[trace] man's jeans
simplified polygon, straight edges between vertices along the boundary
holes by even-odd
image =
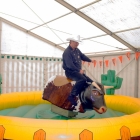
[[[82,91],[84,86],[85,86],[86,82],[88,82],[92,83],[94,81],[92,80],[87,76],[84,74],[78,73],[80,72],[75,72],[65,71],[65,73],[66,77],[74,81],[76,81],[76,82],[72,90],[70,95],[74,95],[75,96],[79,95]]]

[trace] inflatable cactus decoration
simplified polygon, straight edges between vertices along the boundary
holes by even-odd
[[[2,86],[1,88],[2,81],[2,77],[0,73],[0,95],[2,92]]]
[[[106,90],[106,94],[109,95],[114,95],[115,91],[115,89],[119,89],[120,88],[122,84],[123,78],[117,77],[115,77],[115,72],[116,74],[115,70],[109,70],[108,69],[107,74],[102,74],[101,77],[101,83],[105,86],[113,86],[113,88],[107,89]]]

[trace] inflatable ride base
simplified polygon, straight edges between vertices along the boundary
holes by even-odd
[[[105,98],[108,109],[104,114],[96,114],[95,110],[87,111],[84,113],[79,113],[73,118],[68,118],[57,114],[51,111],[51,105],[49,102],[42,100],[42,91],[27,92],[3,94],[0,95],[0,140],[140,140],[140,99],[132,98],[132,97],[116,95],[106,95]]]

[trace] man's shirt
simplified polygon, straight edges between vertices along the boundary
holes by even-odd
[[[70,47],[69,45],[65,50],[63,54],[63,69],[66,71],[75,71],[80,72],[82,64],[82,60],[84,61],[91,62],[91,59],[90,59],[85,55],[77,48],[76,49],[72,49],[71,45]]]

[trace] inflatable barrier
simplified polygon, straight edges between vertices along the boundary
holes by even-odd
[[[105,95],[106,104],[108,108],[128,114],[120,117],[107,118],[97,119],[80,119],[64,120],[40,119],[26,118],[6,116],[0,116],[0,139],[5,140],[62,140],[86,140],[84,139],[93,140],[124,140],[128,139],[134,140],[132,139],[139,140],[140,138],[140,100],[132,97],[116,95]],[[0,95],[0,110],[6,110],[18,107],[24,105],[29,105],[50,104],[49,102],[42,100],[42,91],[26,92],[3,94]],[[21,111],[25,113],[25,110]]]

